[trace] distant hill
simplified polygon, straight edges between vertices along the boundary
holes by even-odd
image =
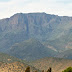
[[[72,60],[65,59],[59,58],[44,58],[37,60],[30,63],[30,65],[31,65],[38,69],[47,71],[50,66],[52,68],[52,72],[61,72],[67,68],[71,66],[72,68]]]
[[[44,46],[44,45],[40,43],[41,42],[35,39],[30,39],[25,41],[24,41],[20,43],[17,43],[12,46],[8,52],[9,54],[18,58],[28,60],[28,61],[33,60],[39,59],[45,57],[50,57],[55,56],[57,52]]]
[[[20,61],[22,60],[17,58],[4,53],[0,53],[0,62],[9,63],[16,61]]]

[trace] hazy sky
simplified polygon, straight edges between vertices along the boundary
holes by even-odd
[[[19,12],[24,13],[29,13],[32,12],[30,13],[35,12],[45,12],[49,14],[53,14],[63,16],[72,16],[72,0],[0,0],[0,19],[4,18],[9,17],[16,13],[21,13]]]

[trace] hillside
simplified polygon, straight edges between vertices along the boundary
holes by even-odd
[[[0,62],[0,72],[24,72],[25,70],[25,69],[29,66],[25,64],[17,61],[18,62],[8,63],[4,63]],[[30,67],[31,72],[32,72],[36,71],[41,72],[35,68],[31,66]]]
[[[22,61],[22,60],[17,58],[4,53],[0,53],[0,62],[9,63],[17,61]]]
[[[28,65],[28,62],[17,58],[4,53],[0,53],[0,72],[24,72],[27,67],[29,66],[31,71],[32,72],[36,71],[40,72],[40,70],[39,70],[34,67],[30,65]]]
[[[30,63],[30,65],[31,65],[38,69],[47,71],[47,70],[50,66],[52,68],[52,72],[61,72],[67,68],[71,66],[72,68],[72,60],[70,60],[59,58],[44,58],[37,60]]]
[[[30,61],[30,60],[34,60],[39,59],[45,57],[50,57],[55,56],[57,52],[44,46],[44,45],[40,43],[41,42],[35,39],[28,39],[30,40],[22,41],[24,42],[14,44],[10,49],[9,51],[8,49],[8,52],[9,54],[18,58]]]
[[[60,52],[67,50],[68,50],[72,49],[72,32],[70,28],[69,32],[67,29],[68,32],[64,35],[54,40],[48,40],[43,43],[46,47],[49,47],[50,46],[54,49]]]
[[[21,41],[27,40],[31,38],[35,38],[39,40],[39,41],[43,41],[44,42],[48,41],[50,45],[48,46],[53,46],[53,48],[54,48],[58,51],[62,51],[68,49],[70,48],[68,47],[72,46],[68,44],[72,42],[71,36],[72,38],[72,17],[62,16],[52,15],[44,13],[18,13],[16,14],[15,14],[9,18],[3,19],[0,20],[0,51],[3,52],[7,52],[10,47],[16,43],[23,42]]]
[[[58,55],[55,56],[59,58],[71,59],[72,59],[72,49],[68,50],[67,50],[63,52],[58,54]]]

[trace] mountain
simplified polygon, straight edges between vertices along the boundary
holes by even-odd
[[[72,59],[72,49],[68,50],[67,50],[58,54],[58,55],[55,56],[59,58],[71,59]]]
[[[48,40],[42,43],[47,47],[49,47],[55,49],[57,51],[61,52],[72,49],[72,34],[71,30],[69,31],[68,32],[68,33],[54,40]]]
[[[53,15],[44,13],[18,13],[16,14],[15,14],[9,18],[1,19],[0,22],[0,52],[4,52],[2,53],[0,53],[0,72],[4,71],[4,72],[9,70],[13,71],[13,69],[18,71],[18,70],[22,71],[20,70],[24,71],[25,69],[24,65],[25,65],[29,66],[26,64],[24,64],[24,61],[22,59],[29,61],[34,60],[36,61],[31,62],[30,65],[32,65],[38,69],[42,70],[42,69],[46,70],[49,68],[47,67],[52,67],[53,71],[56,72],[60,72],[67,68],[67,67],[72,66],[72,60],[66,60],[68,59],[72,59],[72,17],[62,16]],[[45,57],[56,57],[54,56],[59,57],[61,58],[44,58]],[[62,59],[62,58],[66,58],[67,59]],[[44,59],[41,59],[39,58],[43,58]],[[8,54],[3,54],[6,53]],[[35,59],[40,59],[38,60]],[[14,55],[15,57],[13,57]],[[16,56],[17,58],[15,58]],[[19,70],[18,68],[19,66]]]
[[[35,38],[39,40],[44,42],[47,41],[51,44],[48,46],[53,46],[53,48],[54,48],[58,51],[62,51],[70,48],[68,48],[69,43],[71,43],[72,41],[71,37],[72,35],[72,17],[62,16],[52,15],[44,13],[18,13],[16,14],[15,14],[9,18],[3,19],[0,20],[0,51],[3,52],[7,52],[10,47],[16,43],[23,42],[21,41],[27,40],[31,38]],[[54,43],[51,42],[53,41]]]
[[[52,68],[52,72],[61,72],[67,68],[70,67],[72,67],[72,60],[65,59],[59,58],[55,58],[49,57],[51,58],[46,57],[48,58],[44,58],[34,61],[33,61],[29,64],[40,70],[42,70],[47,71],[50,66]]]
[[[57,52],[44,46],[44,45],[40,43],[41,42],[36,39],[28,39],[30,40],[22,41],[24,42],[14,44],[8,51],[9,54],[18,58],[28,60],[28,61],[33,60],[39,59],[45,57],[50,57],[55,56]]]

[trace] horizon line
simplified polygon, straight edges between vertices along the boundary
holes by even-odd
[[[20,12],[16,12],[18,13],[15,13],[8,17],[0,18],[0,21],[2,19],[6,19],[11,17],[16,14],[32,14],[36,13],[34,14],[39,13],[43,13],[47,14],[52,15],[63,17],[72,17],[72,16],[65,15],[61,15],[53,14],[52,12],[52,14],[44,12],[24,12],[26,13]]]

